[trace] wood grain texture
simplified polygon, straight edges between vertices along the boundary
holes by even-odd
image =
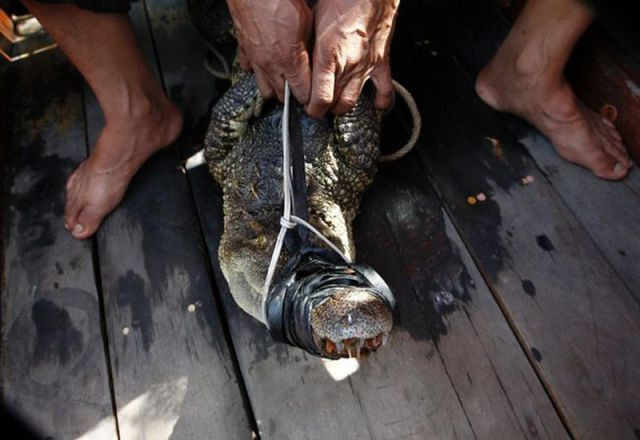
[[[417,307],[427,316],[440,316],[442,327],[434,326],[433,319],[426,320],[433,334],[438,335],[437,349],[458,396],[478,438],[565,438],[567,435],[550,401],[527,359],[452,223],[424,178],[424,169],[416,164],[415,158],[408,157],[384,172],[380,183],[385,189],[381,203],[385,206],[387,220],[399,252],[398,257],[405,269],[405,284],[408,280],[418,301]],[[378,248],[376,252],[380,267],[384,267],[384,257],[389,254]],[[372,223],[367,229],[374,233],[375,227]],[[448,304],[452,295],[455,301]],[[409,137],[408,130],[402,138]]]
[[[524,121],[511,117],[503,117],[500,121],[525,147],[571,211],[585,228],[598,247],[632,293],[640,300],[640,208],[639,176],[637,169],[632,169],[628,178],[621,182],[610,182],[594,178],[591,172],[569,163],[560,158],[546,138]],[[497,48],[508,27],[496,11],[487,6],[486,1],[463,1],[449,2],[447,7],[441,7],[439,23],[444,23],[438,31],[448,35],[447,41],[456,52],[459,61],[472,76],[476,75]],[[583,72],[584,78],[593,75],[590,69],[582,68],[576,72]],[[594,53],[607,53],[603,48]]]
[[[446,7],[441,3],[423,9],[415,3],[405,9],[404,15],[426,23],[422,27],[399,23],[394,44],[397,78],[415,92],[425,120],[425,144],[419,151],[429,175],[469,250],[517,333],[520,340],[561,411],[572,433],[579,438],[628,438],[633,436],[640,413],[640,406],[635,396],[640,379],[640,371],[635,367],[640,359],[640,341],[636,336],[640,328],[638,303],[580,223],[511,132],[501,122],[505,117],[490,110],[474,95],[472,79],[447,52],[457,41],[452,34],[460,29],[453,18],[460,19],[461,10],[449,17],[436,9]],[[490,195],[487,202],[470,205],[466,198],[481,192]],[[523,176],[533,176],[534,183],[523,187],[519,182]],[[462,58],[461,51],[454,51],[455,57]],[[487,138],[498,139],[497,145]]]
[[[109,381],[100,320],[100,306],[95,282],[91,242],[74,240],[64,228],[64,202],[66,177],[86,156],[85,129],[82,101],[82,81],[61,52],[52,52],[16,63],[2,80],[13,83],[11,96],[6,103],[12,108],[11,137],[6,154],[11,160],[7,170],[7,187],[3,189],[4,254],[2,301],[2,393],[5,401],[37,431],[50,438],[75,438],[95,434],[93,438],[116,439],[116,425],[110,398]]]
[[[202,240],[185,175],[179,169],[181,158],[177,145],[173,145],[150,159],[136,175],[122,203],[104,222],[97,234],[98,251],[109,341],[121,439],[182,439],[205,438],[226,439],[251,438],[251,428],[214,297]],[[131,15],[140,44],[148,60],[157,72],[145,12],[140,3],[135,3]],[[95,98],[87,92],[87,115],[90,143],[96,139],[102,124]]]

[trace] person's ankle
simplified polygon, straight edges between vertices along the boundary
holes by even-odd
[[[124,123],[128,121],[132,123],[149,123],[155,121],[160,122],[170,103],[159,86],[152,85],[151,87],[138,86],[132,87],[125,87],[121,92],[105,98],[101,103],[102,110],[105,117],[105,121],[120,124]]]
[[[477,95],[487,104],[494,109],[500,111],[507,111],[501,99],[501,94],[499,88],[499,83],[496,81],[497,79],[491,69],[492,66],[488,65],[477,75],[475,82],[475,90]]]

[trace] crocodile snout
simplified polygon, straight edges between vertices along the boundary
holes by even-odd
[[[316,344],[330,357],[359,357],[361,353],[373,351],[385,344],[393,323],[392,311],[386,302],[366,288],[354,287],[336,287],[328,298],[314,307],[311,313],[311,324]]]

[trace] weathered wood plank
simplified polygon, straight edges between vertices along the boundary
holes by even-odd
[[[204,438],[226,439],[251,438],[251,428],[214,297],[199,227],[196,219],[186,178],[178,169],[182,158],[175,144],[151,158],[134,179],[123,202],[105,221],[98,232],[97,238],[107,329],[111,351],[111,360],[121,439],[181,439]],[[156,66],[143,5],[135,3],[131,14],[140,44],[152,66]],[[102,124],[95,98],[87,92],[87,115],[90,143],[96,139]]]
[[[637,170],[633,169],[625,182],[609,182],[594,178],[591,173],[565,161],[557,155],[548,140],[532,127],[519,119],[511,117],[502,117],[499,122],[508,128],[525,147],[566,204],[581,223],[630,290],[640,301],[640,208],[640,194],[634,187],[640,180]],[[497,49],[502,38],[509,28],[496,11],[487,6],[487,1],[463,1],[446,3],[449,11],[442,11],[441,23],[447,22],[437,31],[448,33],[447,41],[456,49],[460,61],[472,75],[476,75]],[[629,113],[624,117],[636,120]],[[473,50],[474,44],[483,49]]]
[[[433,334],[438,335],[437,349],[476,435],[480,438],[562,438],[567,436],[557,414],[530,364],[452,224],[434,193],[425,182],[423,169],[417,165],[414,158],[409,157],[389,169],[381,183],[385,188],[383,199],[387,219],[399,252],[398,256],[406,270],[405,282],[409,281],[418,300],[418,305],[426,316],[439,316],[441,322],[426,319]],[[384,249],[377,249],[378,260],[384,260]],[[367,230],[375,230],[372,223]],[[407,133],[399,138],[409,138]]]
[[[585,229],[632,294],[640,301],[640,193],[632,189],[633,182],[640,182],[640,174],[634,168],[628,182],[610,182],[595,178],[591,172],[575,166],[561,159],[547,139],[529,126],[520,121],[512,120],[507,122],[517,135],[518,139],[527,149],[550,182]]]
[[[50,438],[76,438],[93,433],[93,438],[116,439],[116,425],[111,403],[108,372],[101,329],[99,299],[95,283],[91,241],[80,242],[72,238],[64,228],[65,177],[86,157],[85,129],[82,99],[82,80],[58,50],[14,64],[10,78],[4,76],[1,81],[10,81],[12,92],[5,104],[12,108],[11,140],[8,146],[8,185],[3,191],[4,243],[5,263],[3,267],[2,311],[2,391],[4,399],[39,432]]]
[[[475,97],[472,80],[445,51],[453,35],[445,29],[454,22],[433,11],[446,7],[442,1],[432,7],[410,3],[404,14],[414,20],[426,23],[423,28],[399,24],[394,46],[398,77],[415,91],[425,120],[425,146],[419,150],[429,174],[471,253],[518,334],[520,340],[575,436],[582,438],[631,438],[640,416],[640,406],[636,397],[640,371],[635,367],[640,360],[640,340],[636,337],[640,328],[640,306],[595,245],[591,238],[510,131],[499,122],[505,117],[491,111]],[[466,197],[481,192],[491,194],[487,202],[469,205]],[[521,187],[518,180],[527,175],[534,176],[534,184]],[[493,147],[486,137],[500,139],[500,147]],[[431,47],[415,44],[429,39]]]

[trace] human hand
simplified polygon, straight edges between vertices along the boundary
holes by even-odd
[[[308,114],[315,117],[320,117],[330,109],[337,114],[345,113],[356,104],[365,82],[370,76],[376,89],[375,106],[379,108],[387,108],[394,98],[389,59],[389,51],[396,12],[399,5],[399,0],[360,0],[356,1],[334,0],[319,0],[314,7],[315,27],[315,43],[313,58],[311,96],[306,109]]]
[[[242,68],[253,70],[262,96],[268,98],[275,94],[280,101],[284,101],[284,81],[288,80],[292,93],[300,103],[305,104],[309,101],[311,85],[311,75],[308,51],[306,45],[310,35],[313,19],[311,11],[304,0],[227,0],[233,19],[239,45],[239,60]]]

